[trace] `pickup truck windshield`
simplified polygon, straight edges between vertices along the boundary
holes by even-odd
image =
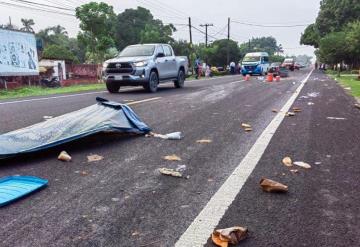
[[[153,45],[142,45],[140,46],[130,46],[124,49],[119,55],[119,57],[129,57],[146,56],[151,56],[154,54],[155,46]]]
[[[256,62],[260,61],[260,57],[258,56],[246,56],[243,60],[243,62]]]

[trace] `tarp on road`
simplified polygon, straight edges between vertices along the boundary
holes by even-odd
[[[106,131],[110,131],[130,133],[145,134],[151,130],[146,124],[142,122],[132,109],[126,105],[100,98],[96,98],[98,103],[83,109],[73,112],[21,129],[0,135],[0,159],[10,157],[16,155],[42,150],[62,144],[87,136],[97,133]]]

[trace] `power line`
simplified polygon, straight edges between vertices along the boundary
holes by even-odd
[[[7,6],[15,7],[17,8],[31,10],[35,10],[37,11],[51,13],[61,15],[75,17],[75,16],[76,15],[67,13],[54,10],[45,9],[33,7],[27,6],[11,3],[4,2],[0,2],[0,5]]]
[[[71,9],[67,8],[59,7],[51,5],[44,4],[32,2],[33,1],[19,0],[11,0],[9,1],[15,2],[19,2],[19,3],[31,5],[43,7],[52,8],[62,10],[71,11],[75,11],[75,9]]]
[[[232,20],[233,24],[234,23],[250,26],[260,27],[277,28],[283,28],[300,27],[307,26],[310,24],[303,24],[287,25],[270,25],[258,24],[243,22],[235,20]]]

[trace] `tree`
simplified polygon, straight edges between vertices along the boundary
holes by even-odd
[[[270,36],[271,37],[267,37],[253,38],[248,42],[243,43],[240,45],[240,49],[241,57],[245,56],[246,53],[253,52],[259,52],[261,51],[269,53],[270,56],[274,54],[276,52],[280,52],[282,49],[282,47],[277,45],[277,42],[275,38]]]
[[[329,64],[337,64],[342,62],[347,59],[347,56],[346,45],[344,41],[344,37],[346,36],[345,32],[331,32],[321,39],[319,45],[319,51],[318,55],[319,55],[322,62]]]
[[[115,36],[116,44],[118,49],[121,50],[128,45],[132,44],[143,43],[153,43],[157,42],[162,43],[166,43],[173,42],[172,33],[177,29],[172,25],[164,25],[161,20],[156,20],[148,9],[141,7],[136,8],[138,9],[127,9],[122,13],[117,16]]]
[[[34,20],[32,19],[21,19],[21,20],[23,27],[19,29],[22,31],[30,32],[34,33],[34,30],[32,26],[36,25],[35,24]]]
[[[348,53],[350,61],[351,59],[354,66],[356,66],[360,65],[360,21],[355,21],[357,22],[349,23],[345,29],[346,34],[346,38],[345,39],[347,44],[346,49]]]
[[[269,60],[271,62],[280,62],[282,63],[284,61],[285,57],[280,55],[270,55]]]
[[[305,30],[303,34],[301,36],[300,44],[304,45],[308,45],[313,46],[316,48],[318,48],[319,44],[320,36],[316,28],[315,24],[310,24]]]
[[[72,61],[76,61],[77,59],[72,52],[67,49],[66,47],[58,45],[49,45],[44,49],[43,56],[45,58],[52,59],[67,60]]]
[[[173,25],[163,25],[162,21],[158,20],[154,20],[147,24],[146,23],[145,29],[140,32],[140,43],[169,43],[173,41],[175,40],[171,37],[173,32],[173,31],[177,31]]]
[[[76,8],[76,16],[80,21],[80,27],[83,32],[79,32],[78,37],[81,43],[85,46],[87,50],[87,54],[92,54],[92,62],[96,63],[100,63],[104,61],[107,50],[115,46],[115,42],[113,36],[116,19],[116,16],[113,10],[113,7],[105,3],[90,2],[81,6]]]

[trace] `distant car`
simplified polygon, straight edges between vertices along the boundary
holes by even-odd
[[[267,72],[274,74],[272,75],[276,76],[280,75],[280,69],[281,63],[277,62],[273,63],[272,63],[269,68],[269,71]]]
[[[301,64],[297,63],[294,64],[294,69],[299,70],[300,70],[301,66],[302,68]]]
[[[290,71],[294,71],[295,67],[295,62],[293,58],[286,58],[282,64],[282,67],[284,67],[290,70]]]
[[[283,78],[286,77],[290,76],[289,75],[289,70],[285,67],[280,67],[279,72],[279,76]]]

